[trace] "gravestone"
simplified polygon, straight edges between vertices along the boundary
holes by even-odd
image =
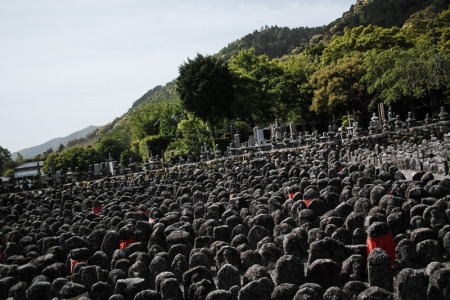
[[[100,173],[100,168],[99,164],[94,164],[94,174],[97,175]]]
[[[234,134],[234,140],[235,148],[239,148],[241,147],[240,138],[239,134]]]
[[[259,145],[265,145],[266,143],[265,141],[263,129],[257,129],[257,140]]]
[[[249,147],[251,147],[255,146],[255,142],[254,137],[253,135],[251,135],[250,134],[248,143]]]
[[[112,175],[115,175],[115,163],[114,161],[110,161],[109,164],[109,170]]]

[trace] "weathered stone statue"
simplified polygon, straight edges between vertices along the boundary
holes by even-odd
[[[393,107],[389,106],[388,111],[388,121],[394,120],[394,113],[392,112],[392,108]]]

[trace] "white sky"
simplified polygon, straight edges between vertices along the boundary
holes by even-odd
[[[325,25],[341,16],[357,0],[243,0],[239,1],[173,0],[160,1],[148,0],[13,0],[0,3],[0,119],[0,145],[13,152],[43,143],[53,138],[65,136],[91,125],[103,125],[122,115],[131,107],[132,103],[153,87],[167,83],[178,76],[178,68],[186,59],[195,57],[196,53],[214,54],[231,42],[265,26],[312,27]]]

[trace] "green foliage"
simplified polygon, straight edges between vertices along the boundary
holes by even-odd
[[[5,169],[4,173],[3,171],[3,176],[6,177],[10,178],[14,177],[14,171],[15,173],[14,169]]]
[[[62,169],[67,172],[69,166],[74,172],[76,167],[78,167],[80,171],[87,171],[90,165],[104,161],[103,157],[96,149],[90,148],[74,147],[66,150],[60,153],[53,153],[48,156],[44,163],[43,171],[46,173],[49,172],[51,164],[55,164],[54,165],[57,171]]]
[[[18,165],[21,165],[25,163],[25,161],[23,155],[19,152],[18,152],[15,160]]]
[[[447,8],[450,4],[450,0],[377,0],[357,0],[356,4],[352,5],[349,11],[344,13],[342,17],[327,25],[327,30],[330,32],[325,35],[342,35],[345,27],[353,28],[361,25],[365,26],[374,25],[386,28],[390,28],[394,26],[401,27],[410,16],[432,5],[436,11],[441,11]]]
[[[183,110],[180,100],[165,102],[162,110],[160,122],[160,134],[166,137],[174,138],[179,136],[180,134],[178,130],[178,123],[182,120],[187,119],[187,113]]]
[[[87,141],[86,140],[86,139],[82,137],[83,138],[79,138],[71,140],[67,142],[66,147],[69,148],[73,147],[77,145],[79,145]]]
[[[120,154],[124,151],[129,148],[130,143],[129,136],[122,131],[112,131],[101,139],[96,148],[102,157],[102,161],[108,159],[110,155],[113,159],[117,160],[120,158]]]
[[[325,32],[325,27],[314,27],[316,28],[300,27],[291,29],[284,27],[272,26],[270,27],[266,26],[247,35],[242,38],[231,43],[226,47],[220,50],[217,56],[227,60],[236,55],[242,50],[254,48],[255,50],[255,55],[265,55],[270,59],[296,53],[300,53],[314,36]]]
[[[178,125],[178,129],[182,138],[172,141],[166,151],[170,157],[170,151],[173,151],[177,155],[185,155],[189,150],[192,155],[200,155],[200,148],[207,139],[210,139],[210,135],[207,128],[206,124],[202,121],[191,114],[188,114],[188,119],[180,121]]]
[[[42,170],[44,173],[48,173],[54,168],[56,169],[55,163],[56,157],[59,155],[56,153],[52,153],[48,155],[44,162],[44,164],[42,168]]]
[[[5,162],[11,160],[11,154],[8,149],[4,148],[1,145],[0,147],[0,171],[3,172],[4,168]]]
[[[232,117],[232,113],[231,108],[234,104],[233,77],[223,60],[209,56],[203,56],[197,53],[197,57],[192,60],[188,58],[188,61],[179,67],[179,75],[177,79],[177,93],[179,94],[183,108],[192,113],[197,117],[208,123],[211,135],[215,137],[215,126],[224,118],[228,118]]]
[[[162,153],[166,148],[169,144],[171,140],[170,138],[162,136],[147,136],[140,141],[139,149],[139,153],[142,158],[147,159],[150,157],[150,150],[153,156],[159,155],[160,157]]]
[[[164,154],[167,161],[169,159],[172,153],[173,152],[175,156],[185,156],[187,155],[189,150],[184,140],[178,139],[180,140],[175,140],[170,143],[167,147]]]
[[[175,79],[174,81],[169,82],[164,86],[159,85],[150,90],[139,99],[133,103],[132,108],[138,107],[148,103],[154,103],[166,101],[171,101],[176,100],[177,96],[175,89]]]
[[[309,56],[301,54],[302,55],[290,56],[278,62],[283,71],[274,89],[274,93],[276,97],[276,105],[275,114],[278,119],[288,121],[301,121],[299,120],[310,121],[314,118],[314,114],[309,108],[312,102],[313,90],[309,82],[309,79],[316,69],[318,64]]]
[[[407,48],[411,46],[411,44],[407,43],[406,39],[398,27],[386,28],[370,25],[366,27],[360,26],[351,29],[345,28],[343,36],[334,36],[332,41],[323,51],[321,59],[323,65],[327,65],[347,56],[351,56],[355,52],[363,52],[363,53],[372,49],[378,49],[383,50],[398,46],[402,48]]]
[[[355,108],[363,111],[367,111],[366,92],[366,86],[360,82],[361,78],[365,75],[365,69],[362,67],[363,59],[362,55],[357,55],[341,59],[317,71],[311,77],[310,82],[314,89],[314,95],[311,107],[316,113],[328,113],[339,112]]]
[[[230,59],[229,67],[235,78],[236,94],[236,103],[232,106],[234,114],[237,118],[247,123],[252,127],[259,125],[264,125],[275,119],[274,105],[276,100],[274,89],[283,70],[275,60],[270,61],[266,55],[256,56],[254,48],[247,50],[242,50],[235,56]]]
[[[65,148],[65,146],[61,143],[56,151],[57,153],[61,153]]]
[[[20,165],[14,160],[10,159],[6,161],[5,161],[3,165],[3,170],[12,169],[16,168],[16,167]]]
[[[132,149],[125,149],[120,155],[120,160],[119,158],[120,163],[124,166],[128,166],[130,158],[132,159],[134,163],[141,163],[142,161],[142,157],[136,152],[130,150]]]
[[[160,131],[160,122],[164,104],[160,102],[161,103],[149,103],[144,106],[139,110],[135,110],[130,119],[130,126],[133,140],[142,140],[145,136],[154,135],[158,135]]]
[[[317,114],[337,114],[340,118],[347,110],[360,112],[360,118],[365,118],[376,102],[395,103],[409,103],[413,98],[420,108],[431,102],[435,108],[449,101],[450,39],[450,0],[358,0],[342,17],[325,27],[315,28],[294,28],[266,27],[230,44],[214,56],[203,56],[199,54],[180,66],[178,78],[164,86],[158,86],[150,90],[134,103],[128,112],[110,123],[95,130],[84,139],[75,140],[66,146],[94,145],[105,160],[110,155],[127,165],[130,156],[137,162],[137,153],[143,158],[148,158],[148,145],[155,155],[161,155],[161,150],[165,150],[166,157],[172,151],[177,155],[186,155],[188,151],[197,155],[205,142],[212,145],[211,139],[216,136],[229,136],[229,124],[244,125],[239,130],[244,141],[254,126],[263,127],[277,119],[284,122],[308,123],[318,121]],[[229,143],[228,138],[217,142],[222,152]],[[48,154],[55,162],[58,155]]]
[[[425,41],[417,43],[415,47],[407,50],[402,50],[397,47],[380,52],[373,50],[367,53],[364,62],[364,68],[368,70],[363,79],[368,85],[368,91],[378,95],[388,105],[392,104],[404,96],[419,99],[424,97],[433,90],[441,90],[450,88],[450,55],[437,49],[430,42]]]
[[[414,14],[406,21],[403,27],[404,35],[416,43],[422,40],[431,41],[437,46],[439,50],[446,52],[450,52],[450,8],[439,13],[439,10],[430,8],[424,10]]]

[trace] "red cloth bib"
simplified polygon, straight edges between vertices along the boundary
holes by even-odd
[[[341,166],[340,167],[339,165],[338,170],[340,173],[343,169],[343,167]]]
[[[371,238],[367,238],[367,256],[376,248],[380,248],[382,249],[390,256],[391,260],[391,266],[395,265],[394,264],[394,260],[396,259],[395,250],[396,246],[393,238],[392,233],[387,233],[389,234],[379,237]]]
[[[125,240],[121,240],[120,243],[120,250],[121,250],[127,246],[132,244],[135,243],[135,239],[136,238],[133,237],[129,238]]]
[[[100,213],[102,210],[102,206],[98,206],[96,207],[92,207],[92,212],[95,214],[100,214]]]
[[[70,274],[73,274],[73,271],[75,267],[78,263],[82,263],[82,262],[86,263],[89,261],[86,259],[74,260],[70,259]]]
[[[306,207],[308,207],[312,200],[310,199],[306,199],[308,200],[303,200],[304,204],[305,202]]]
[[[146,214],[147,213],[147,209],[143,209],[141,210],[137,210],[137,212],[142,212],[140,213]]]

